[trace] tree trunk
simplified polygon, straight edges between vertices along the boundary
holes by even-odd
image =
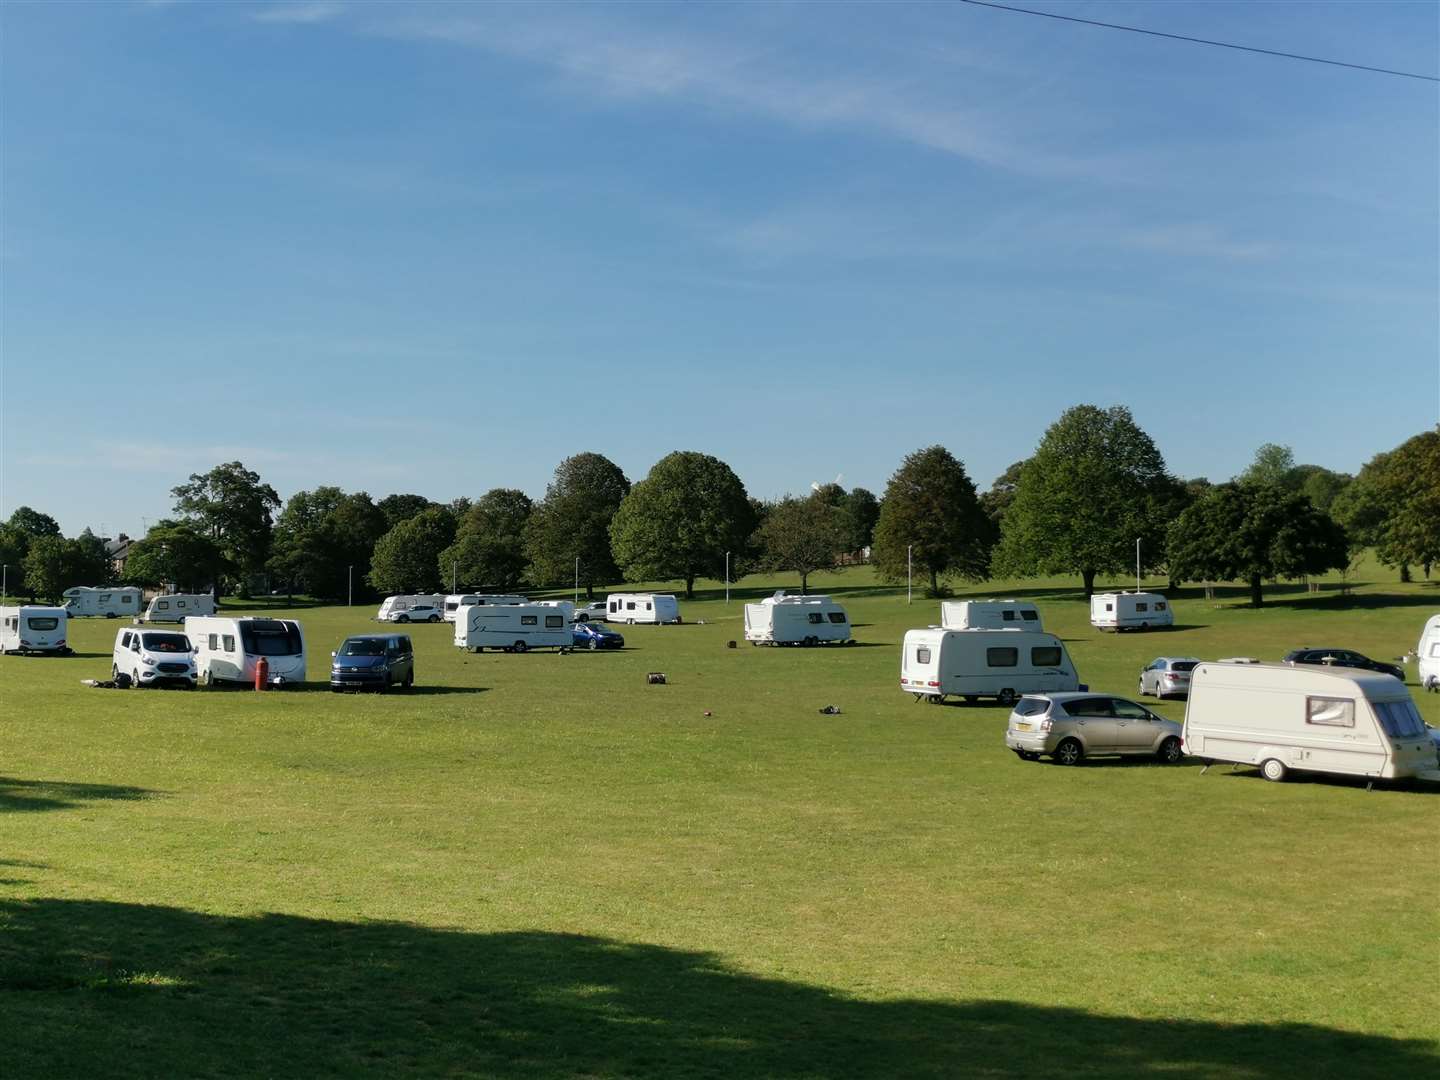
[[[931,596],[939,596],[938,574],[933,568],[930,572],[930,578],[931,582],[930,593]]]
[[[1408,563],[1402,563],[1399,568],[1400,576],[1401,583],[1410,583],[1412,580],[1412,574]]]
[[[1252,606],[1257,608],[1263,606],[1262,579],[1260,575],[1252,575],[1250,579],[1251,599]]]
[[[802,596],[806,595],[808,578],[808,573],[802,570],[801,575],[801,590]]]
[[[1087,603],[1091,598],[1094,591],[1094,583],[1096,574],[1096,570],[1092,568],[1082,568],[1081,572],[1085,597]]]
[[[694,597],[694,584],[695,578],[692,574],[685,577],[685,595],[687,600],[692,600]]]
[[[587,601],[594,601],[594,587],[592,582],[586,582],[586,591]]]

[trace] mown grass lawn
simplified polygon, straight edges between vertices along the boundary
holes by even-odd
[[[333,696],[318,687],[279,694],[97,691],[79,679],[106,676],[116,622],[73,622],[74,659],[0,659],[0,1075],[13,1076],[1067,1076],[1401,1077],[1437,1073],[1440,791],[1316,780],[1269,785],[1251,771],[1097,761],[1075,769],[1020,762],[1003,748],[1004,709],[918,706],[898,690],[898,643],[906,628],[938,621],[938,603],[877,586],[863,569],[812,584],[844,596],[862,645],[816,650],[725,648],[743,637],[740,603],[788,582],[747,580],[728,607],[712,584],[679,627],[625,627],[625,652],[472,656],[452,649],[449,626],[414,626],[420,687],[410,696]],[[1193,589],[1175,603],[1179,628],[1166,634],[1098,635],[1072,582],[990,583],[971,595],[1033,595],[1094,688],[1133,693],[1140,667],[1158,654],[1278,657],[1295,645],[1335,643],[1388,659],[1411,649],[1440,592],[1368,569],[1352,597],[1272,589],[1270,607],[1249,611],[1237,589],[1212,602]],[[344,634],[368,629],[372,607],[302,609],[315,681]],[[1424,717],[1440,726],[1440,696],[1414,692]]]

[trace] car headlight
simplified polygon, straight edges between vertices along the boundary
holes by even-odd
[[[145,666],[152,667],[158,663],[154,658],[146,656],[147,657],[142,657],[142,662]]]

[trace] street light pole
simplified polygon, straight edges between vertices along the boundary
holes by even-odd
[[[347,606],[353,606],[353,564],[348,566],[347,581]]]
[[[731,552],[727,551],[725,558],[725,601],[728,607],[730,600],[730,568]]]
[[[574,601],[578,606],[579,598],[579,584],[580,562],[580,557],[577,555],[575,562]]]
[[[913,545],[907,545],[907,604],[913,603]]]
[[[1136,591],[1138,594],[1141,590],[1141,538],[1137,537],[1136,544]]]

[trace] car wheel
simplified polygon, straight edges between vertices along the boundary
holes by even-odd
[[[1288,774],[1288,770],[1284,763],[1277,759],[1271,758],[1261,763],[1261,773],[1267,781],[1278,782],[1284,781]]]
[[[1157,751],[1157,757],[1163,764],[1177,764],[1183,756],[1182,744],[1179,738],[1172,736],[1163,740]]]
[[[1067,738],[1062,741],[1053,752],[1052,757],[1055,762],[1063,766],[1077,766],[1084,756],[1083,748],[1077,739]]]
[[[133,688],[139,688],[141,684],[140,676],[137,668],[132,674],[131,679],[132,680],[131,684]]]
[[[395,621],[398,623],[409,623],[410,621],[409,616],[404,614],[398,615]]]
[[[432,614],[427,621],[432,624],[440,621],[440,616],[437,614]]]
[[[1017,699],[1017,696],[1012,688],[1006,688],[1001,690],[997,696],[997,700],[999,704],[1005,707],[1012,707]]]
[[[627,625],[634,625],[635,621],[633,618],[629,618],[625,621]]]
[[[523,641],[517,641],[513,647],[514,652],[524,654],[528,649],[528,644]]]
[[[1142,678],[1139,683],[1138,692],[1140,696],[1149,696],[1146,688],[1146,684]]]
[[[112,681],[118,681],[120,673],[118,667],[118,666],[112,664]]]
[[[595,638],[591,638],[588,643],[588,647],[590,651],[596,651],[598,648],[598,642]]]
[[[979,695],[964,695],[964,701],[969,705],[977,704],[979,700]]]
[[[587,613],[582,612],[576,617],[576,621],[581,623],[585,623],[589,621],[589,617]]]

